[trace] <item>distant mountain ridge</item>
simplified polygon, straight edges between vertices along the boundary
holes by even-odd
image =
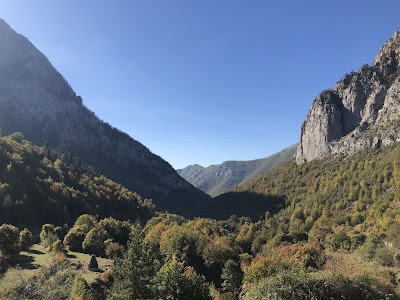
[[[84,162],[93,166],[101,173],[118,182],[147,198],[152,198],[158,208],[167,209],[172,212],[185,214],[199,203],[210,198],[206,194],[196,189],[177,174],[170,164],[151,152],[143,145],[126,134],[101,121],[95,114],[83,105],[81,97],[77,96],[70,86],[44,55],[31,44],[28,39],[18,34],[4,21],[0,19],[0,127],[5,134],[10,134],[16,132],[22,132],[27,139],[38,145],[43,145],[47,140],[50,147],[70,150]]]
[[[345,75],[332,89],[324,91],[316,97],[301,128],[301,135],[295,162],[300,164],[330,155],[350,155],[362,149],[370,147],[374,148],[400,141],[400,29],[381,47],[372,66],[365,65],[358,70]]]
[[[270,169],[276,165],[294,156],[298,145],[293,145],[275,154],[265,158],[248,161],[226,161],[218,165],[212,165],[206,168],[196,164],[188,166],[182,169],[177,170],[178,174],[196,187],[214,197],[233,190],[235,187],[247,181],[255,178],[264,172]]]

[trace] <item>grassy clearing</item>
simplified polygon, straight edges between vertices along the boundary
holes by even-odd
[[[7,270],[7,272],[0,277],[0,290],[9,288],[13,286],[15,282],[25,280],[31,277],[37,273],[41,266],[49,264],[53,259],[51,254],[45,252],[44,248],[40,244],[35,244],[31,247],[29,252],[22,251],[15,265]]]
[[[87,267],[88,264],[90,260],[90,255],[82,253],[69,251],[67,253],[68,260],[69,259],[75,263],[80,263],[82,264],[82,268],[81,268],[77,271],[80,272],[85,280],[89,283],[93,282],[95,279],[99,277],[101,273],[97,272],[89,271]],[[111,269],[111,268],[113,264],[113,260],[100,257],[97,257],[97,261],[98,263],[99,269],[103,271]]]
[[[15,285],[15,283],[24,280],[26,280],[38,273],[41,267],[48,265],[53,261],[54,255],[45,251],[42,245],[38,244],[35,244],[31,247],[29,252],[22,251],[18,260],[14,266],[9,268],[5,274],[0,274],[0,292],[8,289]],[[90,283],[100,276],[100,272],[89,271],[87,267],[90,260],[90,255],[76,252],[68,251],[66,254],[68,259],[77,264],[80,263],[81,267],[76,271],[82,274],[86,281]],[[104,271],[110,269],[113,264],[113,260],[98,257],[97,260],[100,269]]]

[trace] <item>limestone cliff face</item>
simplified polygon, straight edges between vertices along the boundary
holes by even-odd
[[[16,33],[0,18],[0,127],[5,135],[18,131],[22,132],[27,138],[36,144],[41,145],[47,140],[51,147],[70,150],[77,155],[86,163],[95,166],[97,170],[145,197],[152,198],[161,208],[176,212],[184,213],[186,206],[196,206],[195,202],[208,198],[205,194],[199,191],[179,176],[169,164],[159,157],[153,154],[144,146],[126,134],[101,121],[96,115],[82,104],[82,100],[72,89],[62,76],[53,67],[46,57],[39,51],[24,37]]]
[[[400,140],[400,29],[390,39],[380,50],[372,66],[364,66],[357,71],[345,75],[331,90],[323,92],[316,97],[301,128],[301,135],[296,157],[297,164],[299,164],[329,155],[341,154],[348,155],[366,147],[378,147],[382,144],[386,145]]]

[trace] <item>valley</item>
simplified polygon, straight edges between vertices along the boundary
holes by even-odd
[[[229,161],[207,167],[192,165],[176,171],[171,165],[132,137],[103,121],[84,105],[83,101],[43,54],[25,37],[17,33],[4,21],[0,20],[0,299],[14,300],[33,299],[131,299],[188,300],[330,299],[400,299],[400,30],[396,31],[382,47],[373,63],[347,74],[332,88],[316,96],[301,128],[299,143],[269,157],[250,161]]]

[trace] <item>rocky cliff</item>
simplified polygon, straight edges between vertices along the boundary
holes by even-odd
[[[204,191],[214,197],[233,190],[236,186],[254,178],[280,163],[293,157],[296,151],[297,145],[293,145],[275,154],[265,158],[248,161],[226,161],[221,164],[216,165],[212,165],[206,168],[198,165],[192,165],[183,169],[177,170],[178,174],[196,187]]]
[[[101,121],[96,115],[82,104],[82,100],[72,89],[62,76],[58,73],[45,56],[32,45],[27,39],[10,28],[4,21],[0,19],[0,127],[5,134],[19,131],[35,144],[42,145],[48,140],[50,147],[68,149],[80,157],[82,161],[93,166],[100,172],[121,183],[145,197],[152,198],[158,207],[183,214],[191,209],[198,202],[209,198],[204,193],[198,190],[179,176],[169,164],[159,157],[153,154],[144,146],[126,134]]]
[[[330,90],[324,91],[316,97],[301,128],[301,135],[296,157],[297,164],[299,164],[326,156],[339,154],[350,155],[357,151],[366,147],[377,147],[400,141],[400,29],[383,45],[372,66],[365,65],[357,71],[347,74]]]

